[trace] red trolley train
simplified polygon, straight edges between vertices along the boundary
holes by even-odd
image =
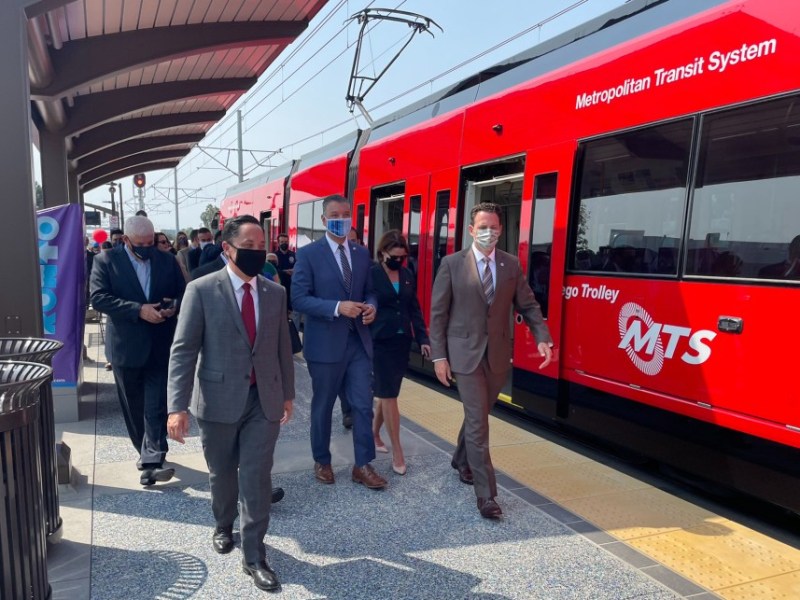
[[[388,229],[400,229],[408,236],[422,310],[428,311],[432,284],[441,258],[467,245],[466,224],[471,206],[480,201],[499,202],[505,210],[501,249],[518,254],[559,349],[559,361],[539,372],[534,341],[522,322],[516,324],[513,374],[501,400],[535,417],[597,437],[800,513],[800,392],[791,377],[797,362],[791,344],[800,338],[800,322],[791,315],[800,294],[800,164],[800,8],[780,0],[638,0],[545,43],[317,151],[229,191],[221,210],[223,218],[246,212],[262,218],[271,240],[284,230],[298,247],[324,234],[320,219],[321,197],[337,192],[353,199],[355,226],[370,246]],[[420,356],[411,363],[423,369]]]

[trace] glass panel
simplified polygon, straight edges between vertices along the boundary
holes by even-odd
[[[472,238],[468,229],[471,210],[476,204],[486,202],[497,204],[501,206],[503,215],[501,219],[502,233],[497,245],[499,249],[516,255],[518,251],[523,177],[521,173],[516,179],[505,178],[501,183],[467,181],[464,211],[464,227],[462,243],[463,249],[472,244]]]
[[[434,278],[443,257],[447,255],[447,249],[449,218],[450,194],[449,190],[438,191],[436,197],[436,209],[434,231],[433,267]]]
[[[419,243],[421,232],[421,195],[416,195],[409,198],[409,229],[407,233],[407,239],[409,246],[408,268],[416,275],[418,270]]]
[[[325,235],[325,228],[322,222],[321,218],[323,214],[323,199],[313,201],[313,234],[312,239],[315,241],[321,238]]]
[[[677,259],[682,229],[693,120],[684,120],[607,137],[582,144],[583,159],[579,174],[579,206],[572,225],[575,243],[571,264],[575,270],[649,274],[677,275]]]
[[[307,202],[297,206],[297,234],[296,247],[299,248],[313,241],[313,203]]]
[[[557,173],[536,176],[534,183],[534,209],[531,238],[528,281],[545,318],[549,315],[550,270],[555,212],[555,196],[557,184]]]
[[[693,199],[686,267],[686,275],[762,279],[778,281],[800,281],[800,151],[800,97],[795,96],[706,116],[703,120],[697,181]]]

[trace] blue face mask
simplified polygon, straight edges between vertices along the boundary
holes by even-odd
[[[349,218],[333,219],[326,219],[326,230],[336,237],[345,237],[350,230],[351,229],[352,219],[348,217]]]
[[[138,258],[144,261],[148,260],[151,258],[153,250],[156,250],[155,246],[135,246],[131,245],[132,251]]]

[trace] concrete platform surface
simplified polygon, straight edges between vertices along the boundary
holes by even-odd
[[[268,558],[284,586],[277,598],[385,599],[624,599],[713,598],[712,594],[509,476],[501,473],[499,501],[506,515],[500,523],[483,520],[477,511],[472,487],[462,485],[448,463],[452,443],[413,420],[405,419],[402,435],[409,473],[403,477],[393,474],[386,454],[372,464],[390,481],[388,489],[375,493],[349,481],[353,444],[335,408],[332,446],[337,484],[328,487],[314,481],[308,436],[310,381],[302,360],[298,360],[295,419],[281,432],[272,481],[286,490],[286,498],[274,507],[267,542]],[[265,597],[241,571],[239,549],[226,556],[215,555],[209,543],[213,525],[207,476],[195,424],[186,446],[173,445],[168,457],[177,472],[174,481],[144,490],[138,483],[136,455],[125,432],[111,373],[103,369],[102,345],[96,326],[89,325],[90,360],[86,364],[80,421],[59,426],[59,434],[71,447],[79,481],[61,492],[64,541],[51,547],[47,562],[55,599],[244,598]],[[401,394],[401,411],[407,396],[419,399],[421,386],[408,382]]]

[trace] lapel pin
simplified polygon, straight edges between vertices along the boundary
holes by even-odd
[[[500,265],[501,267],[504,266],[504,263],[501,262]]]

